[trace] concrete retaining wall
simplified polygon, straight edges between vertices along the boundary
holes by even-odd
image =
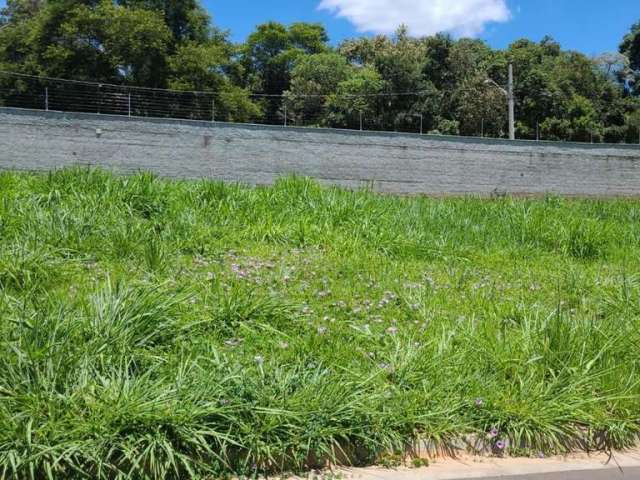
[[[77,114],[0,108],[0,169],[45,170],[72,165],[95,165],[125,173],[149,170],[166,177],[197,178],[204,177],[255,184],[269,184],[282,175],[293,173],[314,177],[324,182],[349,187],[371,186],[376,190],[389,193],[446,195],[507,193],[520,194],[537,194],[550,193],[591,196],[640,196],[640,147],[494,140],[471,138],[422,136],[409,134],[358,132],[323,129],[297,128],[133,118],[87,114]]]

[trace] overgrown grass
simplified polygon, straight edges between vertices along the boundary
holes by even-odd
[[[640,430],[640,202],[619,200],[505,199],[500,200],[401,198],[323,188],[308,179],[287,178],[268,188],[249,188],[212,182],[168,182],[146,175],[122,178],[97,170],[64,170],[46,175],[0,173],[0,478],[211,478],[227,474],[254,474],[309,469],[335,461],[366,465],[421,445],[446,449],[473,435],[496,452],[531,454],[626,447],[635,444]]]

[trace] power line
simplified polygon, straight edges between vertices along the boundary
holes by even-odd
[[[57,82],[89,86],[93,86],[97,88],[105,87],[132,90],[136,90],[177,94],[192,94],[196,96],[225,96],[225,92],[191,90],[181,90],[165,89],[149,87],[122,85],[100,82],[96,82],[35,75],[0,70],[0,75],[19,77],[43,81]],[[392,97],[405,96],[436,95],[435,91],[423,90],[422,91],[402,92],[392,92],[352,94],[298,94],[290,92],[289,94],[271,94],[247,92],[250,97],[279,98],[284,99],[307,98],[327,98],[331,97],[348,98],[373,97]]]

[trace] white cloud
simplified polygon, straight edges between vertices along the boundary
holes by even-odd
[[[505,0],[321,0],[319,8],[334,12],[337,16],[345,18],[355,25],[358,30],[379,33],[393,33],[401,23],[407,26],[411,34],[416,36],[429,35],[444,31],[463,36],[476,36],[481,33],[487,23],[507,21],[511,16]]]

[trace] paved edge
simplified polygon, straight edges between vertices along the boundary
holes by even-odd
[[[550,472],[539,474],[523,474],[503,476],[479,477],[472,477],[484,480],[613,480],[617,479],[634,480],[640,480],[640,467],[632,467],[630,468],[606,468],[594,470],[577,470],[557,472]],[[458,478],[449,480],[469,480],[470,477]],[[429,478],[427,474],[425,480]]]

